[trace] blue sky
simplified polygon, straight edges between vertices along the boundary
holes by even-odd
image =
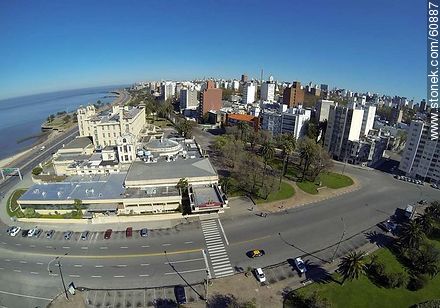
[[[271,74],[278,80],[326,83],[331,86],[405,96],[419,100],[426,96],[426,71],[425,2],[412,0],[380,0],[358,1],[349,0],[273,1],[242,0],[238,1],[215,0],[193,1],[178,0],[146,1],[37,1],[0,1],[0,99],[36,93],[102,85],[130,83],[140,80],[171,79],[187,79],[209,77],[239,78],[242,73],[258,78],[262,67],[266,75]]]

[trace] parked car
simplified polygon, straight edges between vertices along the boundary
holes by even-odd
[[[389,220],[382,221],[384,222],[379,223],[379,227],[385,231],[388,232],[394,232],[396,230],[397,226],[397,224],[388,219]]]
[[[39,237],[43,231],[42,229],[37,229],[37,230],[34,235],[34,237]]]
[[[413,205],[407,205],[407,206],[404,212],[405,217],[409,218],[407,219],[411,219],[413,218],[415,213],[415,209]]]
[[[71,231],[68,231],[64,232],[64,239],[66,240],[70,240],[72,236],[73,232]]]
[[[302,257],[298,257],[294,259],[295,263],[295,264],[300,273],[304,273],[308,270],[307,269],[304,262],[301,258]]]
[[[255,270],[255,274],[257,278],[258,281],[260,282],[264,282],[266,281],[266,277],[263,271],[262,272],[262,268],[256,268]]]
[[[143,237],[147,237],[148,235],[148,229],[146,228],[144,228],[140,230],[140,236]]]
[[[81,236],[81,240],[83,240],[83,241],[88,239],[90,233],[89,231],[85,231],[83,232],[82,232]]]
[[[26,229],[22,230],[22,235],[21,233],[22,237],[28,237],[28,235],[30,230]]]
[[[55,230],[51,230],[46,232],[46,237],[47,239],[51,239],[53,236],[55,232]]]
[[[31,237],[35,235],[38,229],[36,227],[34,228],[29,230],[28,234],[26,235],[29,237]]]
[[[104,238],[105,239],[109,239],[111,238],[112,230],[113,229],[108,229],[105,231]]]
[[[20,232],[21,228],[22,227],[16,227],[8,234],[13,237],[14,237]]]
[[[15,226],[11,226],[7,228],[6,233],[9,234],[17,227]]]
[[[435,189],[439,189],[439,186],[436,184],[431,184],[431,187]]]
[[[428,203],[427,200],[422,200],[424,199],[418,201],[418,203],[422,205],[426,205]]]
[[[174,292],[176,299],[177,304],[181,305],[186,303],[186,294],[185,289],[182,285],[178,285],[174,287]]]
[[[265,251],[264,250],[256,249],[254,250],[249,251],[245,254],[250,258],[253,258],[260,257],[265,255]]]
[[[126,237],[132,237],[132,231],[133,231],[132,227],[127,227],[126,230]]]

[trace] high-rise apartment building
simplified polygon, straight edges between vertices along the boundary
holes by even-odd
[[[331,155],[337,159],[343,160],[347,157],[350,146],[349,141],[358,141],[360,138],[364,110],[361,108],[351,108],[343,106],[330,106],[328,121],[324,143],[324,147]]]
[[[248,80],[248,76],[244,74],[242,74],[241,77],[241,81],[242,83],[246,83]]]
[[[300,82],[296,81],[291,85],[285,88],[283,94],[283,104],[287,105],[289,108],[294,107],[296,107],[303,104],[304,102],[304,96],[305,94],[303,89],[301,89],[301,85]]]
[[[210,80],[206,82],[206,85],[201,93],[201,97],[199,111],[199,116],[202,117],[208,112],[212,110],[217,111],[222,107],[222,89],[215,88],[215,85],[213,81]]]
[[[338,104],[331,100],[326,100],[322,99],[317,102],[315,107],[316,109],[316,118],[318,122],[322,122],[326,120],[328,120],[330,108],[330,106],[337,106]]]
[[[363,107],[364,111],[362,122],[361,133],[361,135],[366,136],[368,135],[369,131],[373,129],[374,121],[376,113],[376,106],[372,105],[371,105]]]
[[[408,176],[435,183],[440,183],[440,139],[434,140],[431,135],[431,124],[429,123],[418,120],[413,120],[410,125],[408,131],[406,144],[399,167],[400,170],[404,172]]]
[[[176,85],[174,82],[170,81],[166,81],[162,84],[161,89],[162,98],[165,100],[166,100],[170,99],[174,97],[176,92]]]
[[[198,99],[198,93],[195,89],[191,89],[183,88],[180,91],[180,108],[181,110],[188,109],[193,109],[197,108],[199,104]]]
[[[253,82],[249,82],[243,85],[242,94],[242,103],[245,104],[252,104],[255,100],[256,85]]]
[[[263,101],[267,101],[272,102],[274,101],[275,91],[275,83],[272,76],[270,76],[269,81],[264,82],[261,86],[260,99]]]
[[[398,106],[397,107],[393,107],[391,110],[391,116],[390,123],[391,125],[395,125],[402,122],[403,113],[402,109]]]
[[[296,138],[298,139],[304,136],[306,127],[306,122],[310,120],[311,111],[307,109],[294,108],[290,108],[285,111],[281,113],[277,112],[266,111],[260,115],[261,119],[261,128],[268,131],[272,133],[272,135],[277,135],[283,133],[293,133]]]

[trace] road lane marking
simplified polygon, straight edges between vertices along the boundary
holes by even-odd
[[[40,273],[36,272],[30,272],[30,274],[38,275]]]
[[[70,249],[70,247],[68,246],[64,246],[61,248],[66,249]]]
[[[120,249],[128,249],[128,247],[126,246],[121,246]]]
[[[85,249],[84,250],[89,248],[85,246],[82,246],[81,249]]]
[[[29,245],[30,248],[35,248],[37,246],[33,245]]]
[[[221,222],[220,219],[218,219],[219,225],[222,232],[227,245],[229,245],[229,241],[228,240],[225,232]]]
[[[123,278],[126,276],[120,275],[117,275],[112,277],[116,278]]]
[[[10,262],[12,260],[9,259],[5,259],[6,262]]]
[[[49,245],[48,246],[44,246],[46,247],[44,248],[51,249],[54,247]]]
[[[21,261],[18,262],[22,264],[27,264],[27,261],[25,261],[21,260]]]
[[[38,265],[43,265],[45,263],[40,262],[35,263]]]
[[[108,249],[108,247],[100,247],[100,249],[105,250],[103,249]]]
[[[52,299],[50,298],[39,297],[30,295],[21,294],[9,292],[0,290],[0,293],[8,295],[11,295],[21,297],[35,299],[50,301],[52,301]]]
[[[15,243],[16,246],[21,246],[21,244],[19,243]]]
[[[174,275],[186,273],[197,272],[202,271],[206,272],[206,268],[201,268],[203,269],[198,269],[183,271],[179,271],[178,273],[174,272],[168,272],[163,275]]]
[[[73,266],[75,267],[82,267],[84,265],[77,264],[75,265]]]
[[[90,277],[94,278],[100,278],[103,276],[95,275]]]
[[[102,268],[105,266],[101,265],[95,265],[95,268]]]
[[[188,242],[184,242],[184,244],[192,244],[194,242],[190,241],[186,241]]]
[[[127,267],[127,265],[125,264],[122,264],[118,265],[115,266],[119,267]]]
[[[139,277],[149,277],[149,274],[140,274]]]
[[[12,271],[20,273],[21,271],[22,270],[15,269]]]
[[[163,264],[171,264],[180,263],[191,262],[195,261],[204,260],[204,258],[193,258],[195,259],[180,260],[176,261],[166,262]]]
[[[162,244],[162,246],[170,246],[172,244],[168,243],[164,243],[166,244]]]
[[[81,276],[79,275],[67,275],[70,277],[77,277],[77,278]]]
[[[143,245],[140,247],[145,248],[151,247],[148,245]]]
[[[149,266],[151,264],[145,263],[143,263],[139,265],[143,266]]]

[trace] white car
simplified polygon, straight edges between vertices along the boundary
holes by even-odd
[[[260,282],[264,282],[266,281],[266,277],[263,271],[262,272],[262,268],[256,268],[255,271],[256,276],[258,281]]]
[[[10,232],[10,236],[14,237],[21,231],[21,227],[16,227]]]
[[[436,184],[431,184],[431,187],[435,189],[439,189],[439,186]]]
[[[37,231],[38,230],[36,227],[30,230],[29,231],[27,235],[29,237],[33,237]]]
[[[305,273],[307,270],[304,262],[300,257],[296,257],[294,261],[296,266],[300,272],[301,273]]]

